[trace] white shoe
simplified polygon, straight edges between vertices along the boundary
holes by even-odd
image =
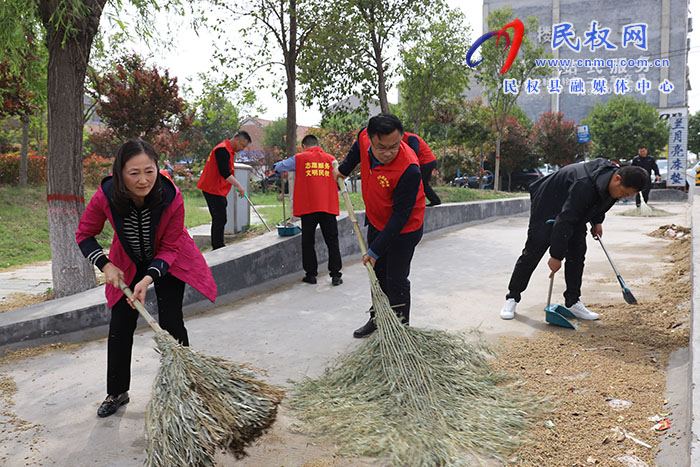
[[[509,320],[514,318],[515,314],[515,310],[517,305],[517,303],[513,298],[509,298],[504,305],[500,312],[500,318],[505,320]]]
[[[579,299],[573,306],[567,308],[578,318],[586,320],[595,320],[599,319],[599,314],[598,314],[587,309]]]

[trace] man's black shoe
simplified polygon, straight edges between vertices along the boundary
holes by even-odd
[[[426,207],[432,207],[437,206],[443,203],[440,202],[442,201],[436,203],[432,203],[432,202],[427,204]]]
[[[316,284],[317,282],[317,280],[315,276],[307,274],[307,276],[306,274],[302,280],[302,281],[311,284]]]
[[[374,318],[370,318],[367,323],[360,328],[356,329],[353,333],[353,337],[358,338],[363,338],[368,336],[374,332],[377,329],[374,320]]]
[[[108,395],[106,399],[102,403],[98,409],[97,414],[100,417],[105,417],[109,416],[113,414],[117,411],[118,407],[125,404],[129,402],[129,397],[128,392],[124,392],[124,393],[118,396],[114,395]]]
[[[338,276],[333,276],[332,279],[332,285],[335,286],[341,285],[343,282],[342,278]]]

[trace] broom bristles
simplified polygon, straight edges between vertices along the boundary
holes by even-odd
[[[262,433],[275,419],[277,407],[284,395],[282,391],[256,379],[252,372],[243,367],[221,359],[196,352],[179,344],[166,332],[159,332],[154,336],[161,356],[161,363],[154,385],[152,397],[146,408],[146,466],[213,466],[213,456],[218,449],[231,451],[236,457],[242,457],[247,444]]]

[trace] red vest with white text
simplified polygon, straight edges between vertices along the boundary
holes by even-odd
[[[402,141],[397,155],[391,163],[384,165],[379,165],[371,170],[371,157],[369,153],[370,141],[365,128],[358,136],[358,142],[360,147],[361,161],[362,194],[365,204],[366,214],[370,223],[379,230],[383,230],[390,218],[393,212],[394,191],[399,180],[407,168],[412,164],[418,165],[417,157],[411,148]],[[421,180],[412,214],[400,233],[408,233],[420,229],[423,224],[425,208],[425,196]]]
[[[315,212],[326,212],[337,216],[339,212],[338,185],[333,176],[332,163],[336,158],[326,153],[319,147],[311,147],[307,151],[295,155],[296,173],[294,188],[294,200],[293,213],[295,217]]]
[[[230,173],[234,175],[234,160],[235,152],[228,138],[212,149],[196,187],[208,193],[221,196],[227,196],[232,186],[226,179],[221,176],[217,163],[215,153],[216,149],[220,148],[224,148],[230,153],[229,163]]]

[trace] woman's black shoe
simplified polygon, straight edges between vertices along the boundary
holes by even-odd
[[[363,338],[368,336],[374,332],[377,329],[374,320],[374,318],[370,318],[368,322],[360,328],[356,329],[353,333],[353,337],[358,338]]]
[[[124,392],[124,393],[118,396],[112,395],[108,395],[101,405],[98,409],[97,414],[100,417],[105,417],[109,416],[113,414],[117,411],[118,407],[125,404],[129,402],[129,397],[128,392]]]

